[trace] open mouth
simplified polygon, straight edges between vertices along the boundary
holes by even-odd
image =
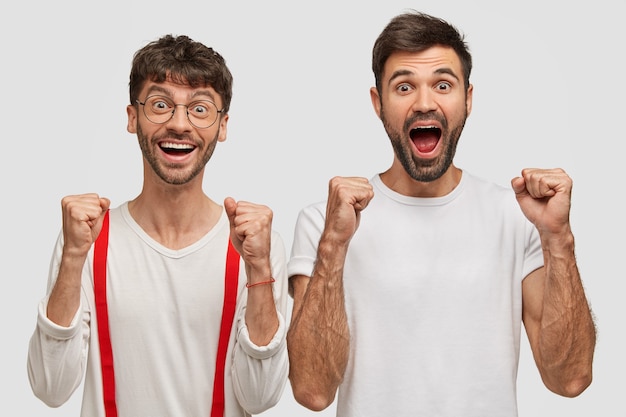
[[[196,147],[190,144],[182,143],[164,142],[159,145],[162,150],[166,153],[170,155],[179,155],[191,153]]]
[[[410,137],[415,146],[420,153],[428,153],[433,151],[436,147],[440,139],[441,135],[441,129],[437,127],[432,126],[416,127],[410,131]]]

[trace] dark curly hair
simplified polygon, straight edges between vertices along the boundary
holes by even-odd
[[[176,82],[194,87],[201,86],[210,86],[220,95],[223,101],[223,109],[228,112],[232,96],[232,87],[233,79],[224,59],[218,52],[184,35],[177,36],[166,35],[148,44],[136,52],[133,58],[129,84],[130,103],[134,104],[146,81],[163,82],[169,78]]]

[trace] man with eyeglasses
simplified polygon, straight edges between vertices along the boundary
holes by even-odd
[[[285,316],[287,305],[286,254],[281,237],[272,228],[272,210],[266,206],[227,198],[220,204],[204,194],[202,183],[205,168],[218,142],[225,141],[233,78],[222,56],[212,49],[185,36],[166,35],[135,52],[131,73],[127,131],[136,135],[143,155],[143,188],[137,197],[111,209],[110,200],[95,193],[65,196],[62,200],[63,225],[51,260],[47,293],[38,306],[37,326],[30,340],[28,355],[28,375],[34,394],[50,407],[62,406],[84,380],[82,417],[247,416],[260,413],[276,405],[282,394],[288,375]]]

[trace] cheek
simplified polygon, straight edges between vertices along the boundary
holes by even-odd
[[[381,108],[381,116],[384,116],[388,123],[395,125],[402,125],[412,112],[410,102],[407,100],[387,100],[382,103]]]
[[[406,111],[395,108],[391,108],[387,107],[383,109],[381,120],[382,118],[387,129],[391,129],[397,133],[395,134],[400,134],[404,131],[407,119],[410,115],[406,113]]]
[[[464,124],[467,117],[467,111],[464,105],[462,108],[457,109],[457,111],[453,114],[451,114],[451,118],[449,119],[450,123],[456,126]]]
[[[445,117],[450,125],[456,125],[464,123],[468,114],[466,101],[462,100],[455,100],[454,102],[444,103],[441,107]]]

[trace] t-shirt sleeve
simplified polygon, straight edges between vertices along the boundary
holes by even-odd
[[[523,266],[522,275],[525,278],[532,272],[541,267],[544,266],[544,261],[542,248],[538,230],[536,228],[532,223],[528,222],[527,231],[527,236],[528,242]]]
[[[311,276],[314,268],[320,237],[324,227],[325,217],[325,202],[321,202],[304,208],[299,214],[296,223],[290,257],[287,269],[288,276],[300,275]]]

